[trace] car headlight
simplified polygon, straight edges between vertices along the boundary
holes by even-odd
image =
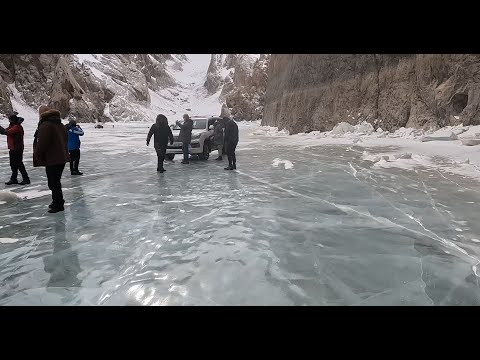
[[[198,134],[196,135],[192,135],[191,139],[193,140],[197,140],[200,139],[201,135],[202,134]]]

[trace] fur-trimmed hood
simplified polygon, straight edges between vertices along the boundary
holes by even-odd
[[[38,128],[34,142],[34,166],[45,166],[60,165],[69,162],[69,158],[67,146],[67,142],[68,138],[67,131],[61,121],[61,116],[59,111],[44,105],[39,108],[39,115],[40,119]]]
[[[61,116],[59,111],[57,110],[44,105],[42,105],[39,109],[40,123],[46,120],[50,120],[49,121],[61,123]]]

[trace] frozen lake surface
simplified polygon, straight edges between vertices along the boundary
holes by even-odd
[[[0,204],[0,305],[480,305],[480,224],[479,220],[480,186],[476,181],[420,166],[410,170],[374,167],[372,162],[362,159],[363,151],[384,153],[396,149],[367,149],[356,146],[333,145],[304,147],[282,145],[282,138],[252,136],[250,127],[242,127],[237,155],[238,172],[223,171],[226,162],[214,161],[216,152],[206,161],[191,161],[190,165],[181,165],[179,157],[166,165],[167,173],[156,174],[156,157],[152,146],[146,148],[145,140],[150,124],[119,124],[98,129],[86,123],[80,167],[84,177],[73,177],[65,170],[62,182],[67,206],[65,212],[53,215],[46,213],[50,197],[43,168],[32,168],[30,143],[34,128],[27,128],[25,162],[32,181],[31,186],[8,188],[24,200]],[[2,136],[0,151],[0,190],[9,176],[8,156]]]

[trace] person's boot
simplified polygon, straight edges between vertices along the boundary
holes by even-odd
[[[162,167],[159,171],[160,173],[164,173],[166,170],[163,168]]]
[[[29,178],[25,178],[27,179],[22,179],[22,181],[18,184],[21,185],[27,185],[31,184],[31,182]]]
[[[50,210],[53,206],[53,202],[51,202],[48,207]]]
[[[14,179],[11,179],[7,182],[5,182],[5,185],[11,185],[18,184],[18,180]]]
[[[221,157],[220,155],[219,157],[214,160],[220,161],[224,160],[223,159],[222,155]]]
[[[181,164],[189,164],[189,160],[182,160]]]
[[[236,170],[236,163],[233,163],[232,169],[235,170]]]
[[[61,206],[51,206],[53,207],[48,210],[48,213],[55,213],[59,212],[64,211],[64,207],[63,205]]]
[[[79,171],[79,164],[77,161],[74,165],[74,171],[76,174],[77,175],[83,175],[83,173]]]
[[[64,201],[60,204],[54,204],[56,203],[52,202],[51,207],[49,205],[50,210],[49,208],[48,213],[55,213],[59,212],[64,211]]]

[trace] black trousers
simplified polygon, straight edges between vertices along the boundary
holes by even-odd
[[[46,166],[46,173],[48,181],[48,186],[52,193],[53,207],[63,207],[64,203],[62,188],[61,183],[61,178],[65,165],[66,164],[56,165]]]
[[[23,162],[23,150],[10,150],[9,152],[10,166],[12,171],[11,180],[16,181],[18,176],[18,172],[19,170],[23,178],[23,180],[28,180],[29,178],[24,165]]]
[[[157,159],[158,157],[157,166],[157,170],[163,169],[164,168],[163,166],[165,158],[166,152],[166,145],[155,149],[157,153]]]
[[[236,166],[236,158],[235,151],[237,144],[238,143],[231,143],[227,142],[227,155],[229,163],[229,166]]]
[[[80,149],[75,149],[77,150],[71,150],[69,151],[70,157],[70,171],[72,172],[76,171],[77,173],[79,170],[80,153]]]

